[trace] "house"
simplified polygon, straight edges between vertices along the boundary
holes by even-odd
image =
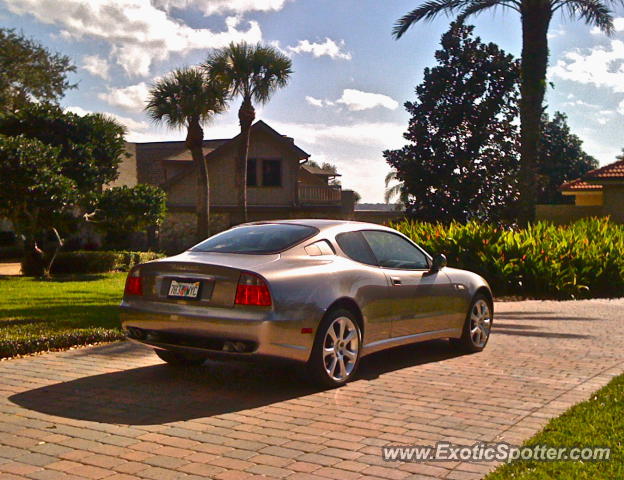
[[[309,217],[336,218],[349,218],[354,208],[354,195],[352,191],[343,189],[330,181],[340,175],[334,172],[306,165],[310,155],[297,146],[292,138],[280,134],[263,121],[258,121],[251,128],[247,181],[248,213],[250,221],[267,219]],[[123,161],[120,167],[120,178],[110,186],[144,183],[158,185],[166,191],[168,199],[168,216],[160,232],[161,247],[172,250],[186,247],[194,242],[195,212],[198,180],[190,152],[183,141],[173,142],[127,143],[128,158]],[[242,221],[235,185],[235,169],[240,135],[230,139],[204,140],[203,151],[208,163],[210,183],[211,221],[213,231],[225,229]]]
[[[595,216],[610,216],[612,220],[618,223],[624,223],[624,158],[615,162],[588,172],[582,177],[565,183],[558,188],[564,196],[574,196],[574,205],[537,205],[537,219],[551,220],[557,223],[567,223],[581,218]]]

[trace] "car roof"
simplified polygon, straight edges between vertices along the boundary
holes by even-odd
[[[389,227],[377,224],[357,221],[334,219],[313,219],[306,218],[302,219],[292,219],[272,220],[252,222],[244,224],[243,225],[277,224],[289,224],[304,225],[314,227],[322,231],[337,229],[343,231],[368,229],[391,230]]]

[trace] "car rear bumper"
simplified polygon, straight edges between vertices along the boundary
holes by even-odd
[[[300,333],[304,326],[301,321],[292,321],[276,317],[273,311],[251,312],[241,309],[202,308],[201,314],[188,311],[178,312],[170,305],[154,303],[134,305],[124,302],[121,307],[121,320],[124,331],[130,340],[161,349],[206,353],[214,356],[249,357],[271,357],[303,362],[308,360],[312,348],[314,335]]]

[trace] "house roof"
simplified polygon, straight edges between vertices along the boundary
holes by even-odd
[[[261,120],[252,125],[251,129],[252,133],[255,131],[264,131],[273,136],[296,154],[298,159],[307,159],[310,155],[295,145],[293,139],[277,132],[267,124]],[[214,156],[218,156],[226,147],[239,139],[241,135],[240,133],[231,139],[210,140],[204,141],[204,149],[206,160]],[[194,169],[189,169],[171,178],[162,184],[167,187],[179,181],[192,173]],[[185,157],[191,159],[190,152],[184,154],[181,150],[172,157],[160,157],[159,160],[172,161],[184,161]],[[173,142],[176,143],[182,143],[182,148],[186,149],[184,142]],[[172,142],[161,142],[164,144]],[[206,149],[210,150],[206,153]],[[175,160],[178,158],[183,160]]]
[[[305,164],[301,167],[310,173],[316,175],[322,176],[333,177],[341,176],[341,175],[337,173],[330,170],[319,168],[314,166],[306,165]]]
[[[598,184],[594,184],[588,183],[581,178],[576,179],[563,184],[559,187],[559,191],[566,192],[571,192],[596,191],[602,191],[602,185]]]
[[[583,180],[589,181],[612,180],[624,180],[624,159],[615,162],[607,165],[597,169],[592,170],[588,172],[583,176]]]

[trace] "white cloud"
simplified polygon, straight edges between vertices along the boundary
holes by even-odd
[[[338,43],[326,36],[324,43],[313,43],[307,40],[300,40],[297,45],[287,47],[287,50],[295,54],[309,53],[316,57],[327,56],[333,59],[351,60],[352,56],[350,52],[344,51],[345,42],[341,39]]]
[[[166,60],[173,53],[184,54],[192,50],[222,47],[233,41],[241,41],[258,42],[263,38],[258,22],[249,21],[244,31],[239,28],[241,20],[237,17],[227,17],[225,31],[215,32],[209,29],[194,29],[178,19],[171,17],[163,7],[159,8],[147,0],[63,0],[62,5],[56,0],[1,0],[11,13],[19,15],[32,15],[41,23],[57,25],[61,29],[60,36],[66,40],[88,38],[108,41],[112,46],[111,55],[122,68],[130,75],[148,76],[152,62]],[[215,5],[225,4],[225,0],[218,0]]]
[[[401,137],[406,127],[405,123],[382,122],[358,122],[350,124],[300,123],[286,123],[267,120],[278,132],[293,137],[296,144],[311,154],[311,158],[320,162],[329,162],[336,165],[341,176],[343,188],[357,190],[362,196],[364,202],[381,202],[384,194],[384,180],[389,168],[382,155],[383,150],[400,148],[407,142]]]
[[[591,49],[581,50],[577,49],[564,54],[562,59],[558,60],[555,66],[551,68],[550,74],[554,77],[579,83],[608,88],[617,93],[624,92],[624,42],[620,40],[612,40],[608,47],[602,46],[597,46]]]
[[[129,132],[139,131],[143,131],[148,130],[150,126],[147,122],[143,121],[138,121],[134,119],[127,117],[108,112],[97,112],[110,117],[111,117],[126,127]],[[82,116],[93,113],[95,113],[78,106],[70,106],[65,108],[65,110],[76,114]]]
[[[359,123],[330,125],[322,123],[284,123],[275,121],[266,121],[279,132],[294,138],[296,143],[301,141],[316,145],[323,145],[329,140],[351,145],[370,148],[378,158],[382,150],[390,148],[398,148],[406,143],[402,135],[405,130],[406,126],[402,124],[390,122],[363,122]]]
[[[105,101],[111,105],[132,112],[140,112],[144,110],[149,93],[149,85],[145,82],[139,82],[141,83],[120,88],[109,88],[108,92],[98,94],[98,98]]]
[[[315,98],[315,97],[310,96],[306,96],[305,99],[306,102],[311,105],[317,107],[322,107],[324,104],[324,100]]]
[[[168,10],[171,8],[184,8],[193,7],[201,10],[204,14],[208,15],[230,13],[242,13],[252,11],[278,11],[282,9],[288,0],[154,0],[155,4]]]
[[[109,78],[109,65],[107,60],[97,55],[87,55],[82,57],[82,68],[87,71],[92,75],[97,76],[106,80]]]
[[[344,89],[341,97],[335,103],[344,104],[350,111],[358,111],[375,108],[376,107],[383,107],[394,111],[399,105],[397,101],[388,96],[382,94],[366,92],[354,89]]]

